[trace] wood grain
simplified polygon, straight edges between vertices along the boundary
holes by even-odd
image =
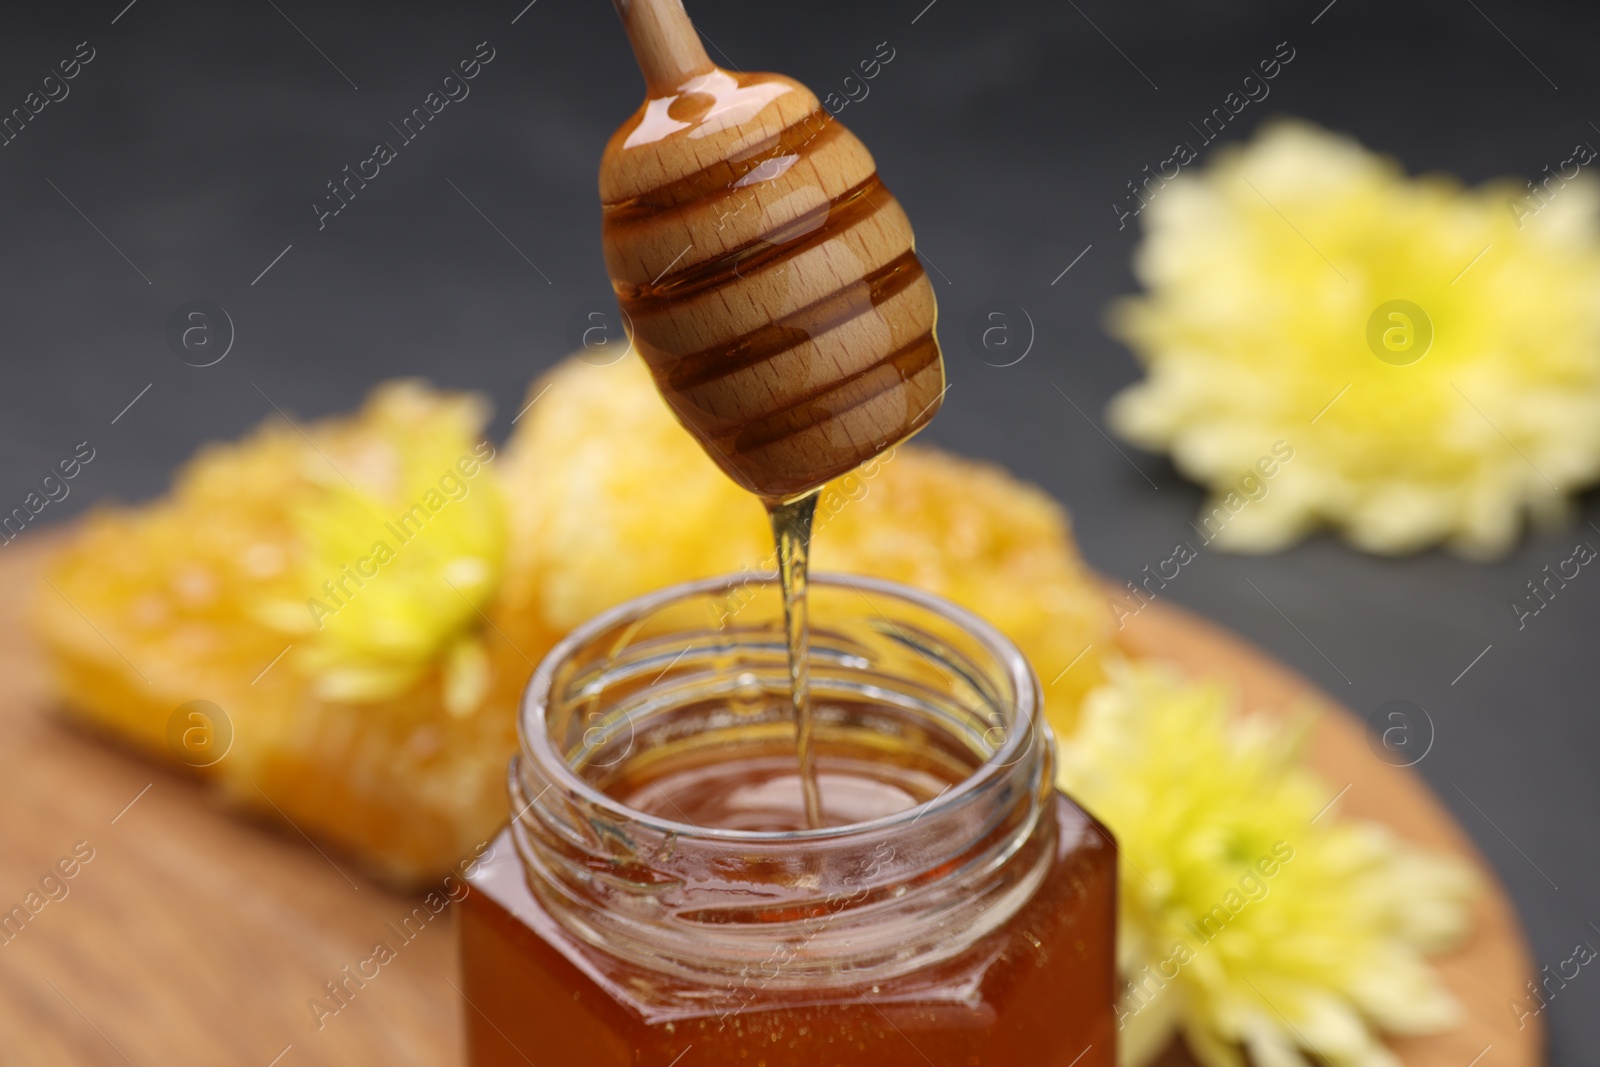
[[[665,96],[689,78],[710,71],[712,65],[682,5],[682,0],[615,0],[615,6],[627,32],[650,96]]]
[[[0,1059],[6,1063],[127,1066],[236,1064],[248,1067],[373,1064],[448,1067],[461,1063],[462,1018],[473,1009],[459,994],[453,907],[446,907],[407,942],[394,929],[421,903],[365,881],[339,853],[320,850],[288,825],[252,825],[211,806],[200,784],[138,759],[56,720],[38,654],[21,631],[21,608],[37,579],[45,538],[9,546],[0,562],[0,664],[9,683],[0,694],[0,809],[7,815],[0,857],[0,911],[20,904],[80,841],[94,854],[68,881],[66,898],[48,903],[0,948]],[[1518,926],[1503,894],[1484,867],[1488,893],[1478,907],[1478,934],[1464,950],[1440,962],[1445,978],[1468,1007],[1472,1020],[1456,1033],[1397,1045],[1407,1067],[1464,1067],[1492,1043],[1476,1067],[1530,1067],[1540,1060],[1539,1030],[1516,1031],[1504,1004],[1530,968]],[[1357,723],[1335,710],[1318,727],[1314,757],[1327,779],[1352,783],[1342,802],[1353,813],[1387,822],[1408,838],[1482,861],[1414,774],[1386,766],[1368,752]],[[1303,681],[1206,624],[1156,604],[1126,630],[1128,647],[1235,681],[1252,707],[1281,708],[1304,696],[1320,700]],[[308,1002],[370,955],[379,941],[393,946],[396,957],[349,997],[348,1007],[318,1022]]]
[[[648,100],[610,139],[601,161],[602,241],[608,271],[637,348],[679,420],[735,482],[768,500],[787,500],[821,486],[916,432],[936,411],[945,388],[933,290],[915,254],[910,221],[878,177],[872,155],[801,83],[781,75],[733,73],[709,64],[679,0],[627,0],[618,7],[648,85]]]

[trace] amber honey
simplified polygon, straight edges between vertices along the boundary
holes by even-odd
[[[658,979],[640,968],[623,966],[569,938],[531,895],[504,835],[464,911],[462,937],[470,967],[464,981],[475,1010],[466,1017],[473,1067],[671,1065],[689,1049],[693,1063],[761,1067],[903,1067],[1031,1064],[1040,1067],[1111,1067],[1115,1060],[1110,926],[1116,889],[1111,849],[1070,801],[1057,796],[1056,860],[1049,878],[1013,921],[960,958],[896,980],[858,987],[825,997],[800,993],[740,995],[711,1010],[652,1021],[633,1004],[629,986]]]
[[[1051,786],[1053,745],[1038,715],[1037,681],[1005,638],[953,606],[885,583],[820,576],[811,583],[813,778],[824,801],[821,827],[809,817],[795,752],[783,607],[775,582],[758,594],[716,580],[666,591],[595,620],[557,648],[535,676],[522,717],[523,751],[512,776],[514,816],[464,904],[462,940],[470,1061],[476,1067],[532,1063],[539,1067],[726,1064],[808,1067],[1037,1064],[1043,1067],[1111,1067],[1115,1060],[1114,965],[1115,852],[1107,832]],[[746,605],[719,630],[717,606],[736,592]]]

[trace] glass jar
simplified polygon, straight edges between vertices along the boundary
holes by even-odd
[[[879,580],[819,574],[811,582],[811,679],[818,775],[826,826],[807,828],[798,782],[780,599],[773,579],[745,576],[683,584],[627,603],[587,623],[553,649],[529,683],[519,723],[521,751],[510,772],[513,819],[475,873],[461,923],[470,1064],[556,1067],[686,1066],[1111,1067],[1115,1063],[1114,972],[1115,851],[1109,833],[1053,787],[1054,751],[1036,677],[1016,647],[987,623],[942,599]]]

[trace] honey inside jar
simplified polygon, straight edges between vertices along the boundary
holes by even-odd
[[[531,684],[521,723],[523,749],[512,774],[513,822],[476,874],[462,917],[464,988],[472,1065],[740,1064],[773,1067],[1026,1064],[1108,1067],[1116,1061],[1113,1005],[1115,854],[1109,835],[1051,785],[1053,748],[1039,713],[1037,681],[1013,646],[984,623],[935,598],[881,582],[821,576],[813,582],[812,681],[816,782],[825,799],[826,824],[809,826],[796,763],[781,601],[772,584],[712,580],[648,596],[589,623],[551,653]]]

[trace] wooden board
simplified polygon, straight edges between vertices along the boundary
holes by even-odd
[[[135,1065],[237,1064],[246,1067],[373,1064],[438,1067],[460,1064],[464,1002],[458,991],[454,917],[448,908],[403,944],[393,931],[419,902],[367,882],[336,853],[325,854],[291,828],[255,825],[216,808],[199,785],[79,733],[50,715],[50,696],[37,654],[20,626],[46,541],[10,545],[0,563],[0,665],[7,683],[0,692],[0,812],[5,812],[0,862],[0,913],[24,903],[30,891],[49,901],[17,932],[0,936],[0,1060],[18,1064]],[[1532,971],[1517,923],[1505,897],[1464,836],[1416,777],[1374,758],[1353,718],[1336,712],[1317,727],[1314,760],[1330,782],[1352,783],[1341,802],[1348,812],[1384,821],[1412,840],[1465,855],[1482,868],[1489,891],[1477,908],[1475,940],[1440,966],[1472,1018],[1456,1033],[1397,1045],[1407,1067],[1463,1067],[1491,1045],[1476,1067],[1533,1067],[1541,1058],[1539,1029],[1517,1031],[1504,1004]],[[1330,704],[1293,675],[1203,622],[1157,603],[1125,630],[1127,645],[1236,682],[1251,707],[1275,710],[1307,697]],[[361,987],[344,1010],[318,1023],[308,1001],[372,953],[379,940],[396,946],[397,956]],[[40,883],[81,841],[93,858],[48,887],[61,899],[48,900]]]

